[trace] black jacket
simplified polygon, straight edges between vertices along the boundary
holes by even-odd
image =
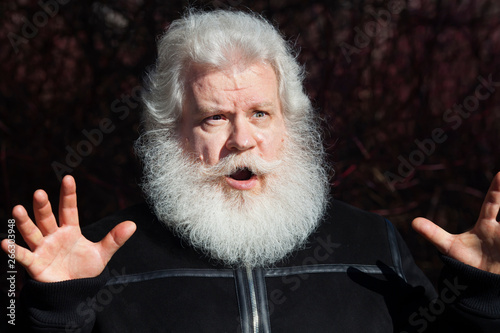
[[[105,271],[96,278],[50,283],[29,282],[22,291],[22,300],[27,316],[28,330],[40,332],[173,332],[353,332],[500,332],[500,277],[470,267],[446,257],[438,294],[414,263],[408,250],[391,223],[379,216],[356,209],[335,200],[330,205],[324,219],[305,247],[271,268],[232,269],[206,258],[175,236],[155,218],[146,205],[135,206],[91,225],[84,232],[89,239],[97,242],[116,224],[127,219],[137,223],[138,229],[129,241],[114,255]]]

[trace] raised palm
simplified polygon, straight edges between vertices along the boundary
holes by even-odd
[[[62,180],[59,207],[59,226],[54,215],[47,195],[43,190],[39,190],[34,193],[33,199],[36,224],[31,220],[23,206],[16,206],[13,210],[13,216],[16,221],[17,228],[27,244],[29,249],[16,245],[15,252],[15,259],[24,266],[32,278],[41,282],[54,282],[72,279],[94,277],[101,273],[112,256],[131,236],[137,227],[130,221],[122,222],[114,228],[99,242],[95,243],[88,240],[82,235],[79,224],[76,195],[76,185],[73,177],[67,176]],[[2,249],[8,253],[8,240],[3,240]]]
[[[418,218],[413,221],[413,228],[436,246],[440,252],[464,263],[477,268],[497,274],[500,274],[500,224],[497,220],[500,207],[500,173],[497,173],[493,180],[486,196],[478,219],[474,227],[469,231],[456,235],[452,235],[430,221],[423,218]]]

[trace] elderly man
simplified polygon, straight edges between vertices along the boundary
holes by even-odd
[[[206,13],[190,13],[172,24],[158,42],[159,55],[155,69],[149,74],[145,102],[144,130],[135,147],[144,164],[143,188],[149,203],[127,209],[90,226],[82,235],[79,227],[74,179],[68,175],[62,182],[58,226],[45,191],[34,192],[35,225],[21,205],[12,210],[19,229],[30,249],[16,246],[16,259],[26,268],[32,279],[23,287],[22,298],[28,329],[39,332],[272,332],[418,332],[499,331],[500,227],[496,219],[500,204],[500,174],[495,177],[475,228],[461,235],[451,235],[425,219],[416,219],[413,226],[441,250],[445,264],[438,294],[415,265],[405,245],[391,224],[383,218],[330,199],[327,172],[312,107],[302,88],[302,72],[285,41],[271,25],[255,15],[238,12],[217,11]],[[9,243],[5,240],[1,247],[7,251]]]

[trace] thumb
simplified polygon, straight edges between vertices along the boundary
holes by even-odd
[[[101,255],[105,258],[107,263],[113,255],[132,235],[136,229],[136,224],[131,221],[126,221],[121,223],[116,226],[99,242],[101,249]]]
[[[453,235],[452,235],[431,221],[425,218],[415,218],[412,223],[413,229],[420,234],[429,241],[443,254],[447,254],[451,246]]]

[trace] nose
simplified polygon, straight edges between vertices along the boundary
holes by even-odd
[[[254,135],[255,134],[251,124],[250,124],[244,119],[236,119],[233,124],[226,144],[226,148],[233,151],[236,150],[241,151],[245,151],[254,148],[256,145],[256,141]]]

